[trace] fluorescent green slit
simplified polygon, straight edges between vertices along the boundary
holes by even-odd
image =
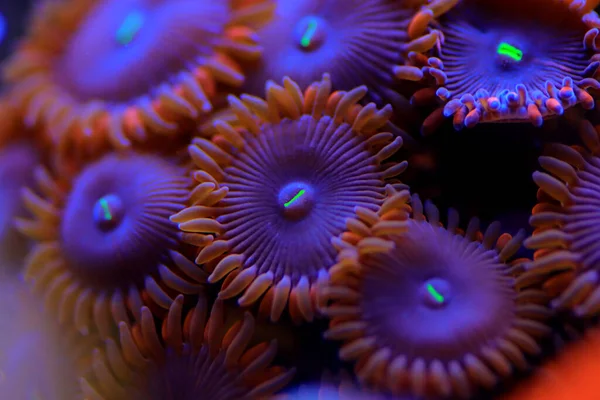
[[[497,49],[497,54],[509,57],[518,62],[522,60],[523,56],[523,52],[517,48],[505,42],[501,42]]]

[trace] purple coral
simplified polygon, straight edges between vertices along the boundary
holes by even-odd
[[[267,19],[273,6],[268,0],[250,7],[206,0],[191,1],[77,0],[44,1],[36,10],[29,33],[4,69],[6,80],[13,84],[15,91],[14,100],[26,110],[26,120],[29,125],[40,123],[60,149],[74,145],[79,149],[96,148],[109,142],[113,147],[124,148],[158,133],[180,134],[194,121],[212,109],[211,102],[217,94],[217,84],[240,86],[244,80],[239,62],[255,59],[262,53],[248,25],[258,25]]]
[[[379,111],[373,103],[363,107],[356,103],[367,93],[364,86],[345,93],[331,92],[331,82],[327,74],[321,82],[314,83],[303,92],[294,81],[285,78],[283,87],[269,82],[265,101],[251,96],[230,97],[230,104],[239,121],[233,126],[219,119],[215,124],[218,134],[212,141],[198,138],[190,148],[190,153],[198,168],[197,179],[200,183],[192,196],[193,205],[172,218],[184,232],[209,235],[208,244],[201,247],[197,261],[210,272],[209,282],[225,281],[219,297],[230,298],[242,293],[239,304],[246,307],[260,300],[262,313],[277,321],[289,302],[292,318],[297,321],[312,320],[315,314],[314,287],[326,278],[328,269],[335,261],[335,252],[329,240],[344,230],[346,219],[353,216],[356,205],[375,210],[386,198],[386,184],[405,169],[406,163],[384,162],[401,147],[402,140],[381,129],[391,115],[391,106]]]
[[[36,290],[44,293],[48,306],[64,323],[70,319],[83,334],[97,329],[105,337],[113,328],[113,321],[128,321],[128,311],[138,318],[141,304],[149,304],[167,310],[177,293],[191,294],[199,292],[206,276],[182,253],[177,226],[169,221],[169,217],[183,208],[186,203],[190,182],[185,169],[167,158],[153,154],[131,152],[127,153],[112,153],[83,166],[80,171],[66,172],[54,179],[46,169],[39,169],[36,174],[39,193],[26,189],[23,197],[26,205],[33,215],[33,219],[19,219],[17,228],[37,242],[27,260],[26,277],[35,283]]]
[[[218,300],[214,305],[207,320],[208,308],[206,299],[200,298],[196,307],[186,314],[183,310],[183,296],[179,296],[173,303],[164,322],[162,334],[158,334],[149,308],[142,309],[140,325],[129,328],[124,322],[120,324],[120,346],[112,339],[107,339],[105,349],[98,349],[95,354],[94,371],[80,381],[86,398],[97,400],[191,400],[202,398],[214,400],[248,400],[266,397],[280,389],[292,379],[294,371],[271,365],[276,355],[277,343],[261,343],[249,348],[254,330],[254,318],[248,313],[228,329],[224,324],[225,317],[223,303]]]
[[[326,337],[344,341],[339,354],[343,360],[356,361],[355,370],[362,380],[399,394],[410,392],[418,396],[470,397],[478,387],[493,388],[501,379],[511,375],[513,367],[522,368],[526,366],[525,355],[540,354],[541,348],[538,339],[551,331],[544,321],[551,314],[547,308],[530,302],[528,291],[517,291],[512,273],[513,258],[524,236],[524,231],[513,237],[499,234],[498,224],[492,224],[483,235],[478,229],[478,220],[472,220],[465,233],[458,229],[458,215],[454,212],[449,213],[447,229],[441,225],[437,208],[428,202],[425,206],[426,214],[418,197],[413,197],[411,219],[405,203],[410,197],[404,190],[390,197],[377,213],[364,209],[357,210],[358,220],[348,226],[363,223],[367,228],[361,236],[335,242],[339,250],[338,264],[330,270],[331,282],[320,291],[321,298],[334,301],[323,311],[332,319]]]
[[[586,109],[594,108],[594,100],[588,89],[600,89],[597,70],[600,63],[597,47],[600,19],[586,1],[555,0],[491,1],[469,0],[436,0],[424,6],[414,17],[408,29],[411,42],[405,46],[407,64],[395,68],[397,77],[404,80],[419,81],[428,86],[414,94],[413,99],[421,103],[429,101],[442,103],[442,107],[430,115],[423,125],[429,129],[441,122],[442,117],[452,117],[456,128],[471,127],[480,122],[529,121],[539,127],[545,118],[563,114],[564,109],[580,104]]]
[[[557,144],[550,147],[547,154],[540,158],[540,164],[547,172],[535,171],[533,178],[540,188],[539,203],[534,207],[530,221],[536,229],[532,237],[525,242],[527,246],[537,251],[534,261],[530,266],[527,276],[529,282],[545,281],[545,288],[552,295],[556,297],[553,303],[556,308],[572,310],[580,316],[595,316],[600,314],[600,248],[598,244],[600,208],[600,135],[595,127],[588,121],[584,121],[581,131],[585,147],[573,147]]]
[[[278,0],[274,18],[257,33],[264,48],[264,55],[256,67],[248,72],[248,78],[244,86],[245,92],[262,97],[267,80],[279,81],[287,75],[303,88],[320,79],[323,73],[330,73],[334,90],[349,90],[364,84],[369,88],[368,96],[381,106],[389,102],[396,103],[399,95],[392,90],[393,80],[392,67],[402,61],[399,46],[408,40],[406,30],[413,12],[404,1],[386,0],[298,0],[290,1]]]

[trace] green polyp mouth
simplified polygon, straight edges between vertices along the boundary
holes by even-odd
[[[503,56],[507,57],[517,62],[521,61],[523,57],[523,52],[519,49],[505,42],[501,42],[497,49],[497,54]]]
[[[103,220],[108,221],[112,221],[114,217],[113,213],[111,212],[110,207],[106,198],[103,198],[99,200],[99,205],[102,210],[102,216]]]
[[[443,304],[445,300],[444,296],[439,293],[431,284],[427,284],[427,290],[434,300],[438,303]]]
[[[133,11],[126,16],[124,20],[119,27],[115,35],[115,39],[120,45],[125,46],[129,45],[135,38],[143,26],[144,24],[144,14],[138,11]]]
[[[302,219],[310,213],[315,203],[315,192],[311,185],[304,182],[291,182],[280,189],[277,201],[281,211],[287,220],[297,220]]]
[[[299,48],[306,52],[310,52],[319,49],[325,41],[327,37],[327,24],[325,20],[316,16],[306,16],[300,20],[296,26],[296,40]]]
[[[310,46],[314,36],[317,30],[318,25],[318,21],[315,19],[311,19],[308,23],[306,30],[301,39],[301,43],[302,47],[307,48]]]
[[[449,302],[451,301],[452,293],[451,285],[447,280],[440,278],[433,278],[423,283],[423,284],[420,288],[420,293],[422,304],[428,308],[438,310],[447,307]]]
[[[97,200],[93,209],[93,214],[94,222],[99,229],[106,232],[114,229],[119,225],[123,218],[124,214],[124,207],[122,199],[117,194],[108,194]]]
[[[306,192],[306,190],[305,189],[301,189],[292,199],[291,198],[288,202],[284,203],[284,207],[287,208],[289,207],[303,196]]]

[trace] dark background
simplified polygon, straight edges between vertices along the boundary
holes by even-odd
[[[7,56],[14,45],[16,39],[23,34],[26,23],[27,15],[28,11],[33,3],[33,0],[0,0],[0,13],[1,13],[5,23],[5,28],[3,37],[0,37],[0,60],[3,60]]]

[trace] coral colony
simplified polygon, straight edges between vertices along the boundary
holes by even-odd
[[[591,376],[598,373],[600,294],[600,114],[595,103],[600,89],[600,21],[595,0],[37,0],[26,18],[21,6],[0,6],[0,43],[4,56],[0,105],[0,397],[9,399],[80,400],[396,399],[596,399],[595,383],[577,375],[572,363]]]

